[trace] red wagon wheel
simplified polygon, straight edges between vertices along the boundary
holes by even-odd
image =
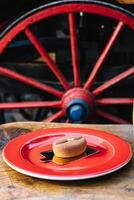
[[[37,108],[45,108],[58,109],[58,111],[45,119],[46,122],[56,121],[65,116],[65,121],[74,122],[93,122],[96,116],[106,119],[112,122],[121,124],[128,123],[127,121],[117,116],[104,111],[103,107],[107,105],[129,105],[133,103],[133,98],[126,97],[120,98],[107,98],[101,97],[101,94],[112,86],[117,84],[124,79],[134,75],[134,67],[130,67],[126,70],[116,75],[97,87],[92,89],[92,85],[103,65],[111,49],[125,26],[129,27],[130,29],[134,29],[134,15],[128,11],[113,5],[96,1],[80,1],[70,0],[66,1],[61,1],[48,4],[33,10],[17,20],[1,34],[0,47],[0,55],[2,56],[10,44],[22,31],[27,37],[61,84],[64,89],[59,90],[47,84],[38,81],[32,78],[6,68],[4,66],[0,66],[0,74],[9,78],[14,79],[25,84],[33,87],[51,95],[58,99],[51,101],[24,102],[6,103],[0,103],[0,110],[12,109]],[[79,69],[84,66],[79,66],[79,58],[77,34],[76,21],[76,14],[81,14],[98,15],[113,19],[116,25],[104,48],[100,54],[90,73],[87,70],[88,76],[86,81],[81,81],[81,76]],[[50,56],[47,51],[32,30],[32,26],[42,20],[51,19],[61,15],[67,16],[70,36],[70,44],[71,48],[73,76],[74,78],[73,84],[70,84]]]

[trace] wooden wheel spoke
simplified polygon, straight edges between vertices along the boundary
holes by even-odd
[[[108,113],[104,111],[98,110],[96,112],[97,115],[107,120],[117,124],[129,124],[129,122],[121,118],[114,115]]]
[[[100,86],[93,91],[92,93],[96,96],[100,94],[104,91],[110,87],[114,85],[120,81],[124,79],[129,76],[134,74],[134,67],[131,68],[123,72],[111,79]]]
[[[51,87],[45,84],[39,82],[29,77],[27,77],[16,72],[14,72],[11,70],[1,67],[0,68],[0,74],[2,74],[3,75],[19,81],[26,84],[34,87],[41,90],[49,93],[60,98],[64,95],[63,94],[62,92]]]
[[[65,123],[66,122],[67,123],[71,123],[71,120],[70,119],[66,119]]]
[[[73,69],[74,79],[74,86],[76,87],[80,87],[80,78],[79,76],[80,72],[79,74],[78,58],[78,50],[77,39],[76,32],[75,21],[75,17],[73,13],[69,13],[68,16],[69,23],[70,37],[71,46],[72,60]]]
[[[133,104],[134,100],[134,98],[104,98],[96,100],[96,103],[99,105],[104,105],[102,106],[107,105],[122,104],[128,104],[126,105],[131,104],[129,105]]]
[[[106,58],[112,47],[114,43],[117,39],[117,38],[123,27],[124,23],[121,21],[119,21],[109,40],[100,56],[95,65],[93,68],[93,69],[86,83],[85,84],[84,88],[88,90],[90,90],[92,84],[95,78],[103,64]]]
[[[59,119],[64,116],[64,112],[61,110],[57,112],[51,116],[44,120],[42,121],[47,122],[51,122],[56,120]]]
[[[61,101],[38,101],[34,102],[36,101],[32,101],[30,102],[22,102],[6,103],[0,103],[0,110],[13,109],[17,109],[32,108],[44,108],[42,107],[49,108],[47,107],[54,108],[60,108],[61,106]]]
[[[52,71],[59,80],[63,86],[66,90],[70,89],[70,86],[63,75],[57,67],[56,65],[51,58],[45,49],[37,38],[32,32],[31,30],[27,28],[26,30],[25,28],[25,33],[28,38],[34,46],[38,52],[42,57]]]

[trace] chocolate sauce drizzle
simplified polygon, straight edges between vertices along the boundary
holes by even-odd
[[[48,150],[50,151],[46,151],[39,153],[45,157],[43,158],[41,158],[40,161],[45,163],[52,162],[53,162],[53,160],[54,154],[52,150]],[[78,159],[82,159],[84,157],[90,156],[94,154],[97,154],[99,151],[90,147],[87,147],[87,148],[84,154],[82,155],[84,156],[78,157]],[[72,162],[72,159],[71,161],[67,161],[66,163]],[[76,160],[75,158],[74,160]]]

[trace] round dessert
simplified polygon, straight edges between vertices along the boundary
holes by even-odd
[[[84,137],[80,136],[66,136],[61,138],[60,138],[54,141],[53,144],[53,151],[55,155],[55,156],[63,158],[69,158],[77,156],[85,152],[87,145],[86,139]]]

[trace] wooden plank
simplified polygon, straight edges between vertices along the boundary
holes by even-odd
[[[92,129],[108,131],[109,133],[115,134],[123,138],[129,142],[131,142],[133,141],[132,136],[133,138],[132,130],[132,126],[130,125],[97,125],[95,124],[91,125],[83,124],[85,125],[75,124],[53,123],[35,122],[16,122],[14,123],[9,123],[1,125],[0,124],[0,129],[3,129],[6,135],[6,138],[11,139],[15,137],[16,136],[18,136],[18,132],[28,132],[28,130],[35,131],[42,129],[48,128],[63,127],[83,127],[88,128],[90,127]],[[125,133],[127,132],[124,132],[123,128],[127,129],[128,134]],[[113,129],[117,130],[114,133]]]
[[[13,170],[5,164],[0,154],[0,198],[4,200],[49,200],[70,200],[74,199],[85,200],[102,200],[106,199],[113,200],[123,200],[121,199],[129,200],[133,200],[134,194],[134,157],[132,160],[127,166],[115,173],[91,180],[66,182],[51,181],[34,178],[21,174]],[[63,127],[67,126],[80,127],[86,127],[98,130],[101,130],[118,135],[123,138],[130,142],[134,149],[134,142],[132,126],[130,125],[81,125],[59,124],[53,123],[47,124],[40,122],[26,122],[22,123],[14,123],[2,125],[0,127],[6,135],[7,133],[6,138],[11,138],[15,136],[15,133],[11,135],[9,133],[9,129],[16,129],[22,130],[22,135],[29,130],[34,131],[44,128]]]
[[[120,3],[127,4],[134,4],[134,0],[116,0]]]

